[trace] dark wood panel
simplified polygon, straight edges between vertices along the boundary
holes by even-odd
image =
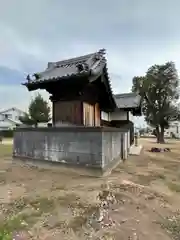
[[[60,101],[56,102],[53,102],[53,119],[55,123],[60,122],[68,122],[73,124],[82,125],[83,121],[82,116],[82,103],[79,101]]]

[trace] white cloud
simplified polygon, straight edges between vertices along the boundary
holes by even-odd
[[[4,1],[0,0],[1,4],[0,11],[0,65],[20,71],[24,74],[30,72],[43,70],[48,61],[57,61],[66,58],[80,55],[95,51],[101,48],[107,48],[108,67],[114,92],[118,93],[130,91],[132,83],[133,76],[138,75],[143,75],[151,65],[172,61],[176,62],[176,66],[180,71],[180,32],[176,26],[180,19],[179,10],[180,4],[178,0],[173,0],[170,2],[161,0],[157,1],[153,0],[149,1],[140,0],[128,2],[119,0],[105,1],[100,0],[96,1],[92,0],[91,2],[79,0],[75,1],[66,0],[33,0],[29,1],[19,0],[8,0]],[[36,92],[28,92],[25,87],[18,85],[9,85],[5,78],[3,83],[0,86],[0,109],[15,106],[26,110],[32,96],[35,96]],[[49,96],[45,91],[41,91],[44,98],[48,100]]]
[[[152,52],[139,51],[136,56],[136,52],[126,55],[122,54],[122,56],[119,51],[115,52],[113,48],[109,48],[107,56],[108,60],[108,69],[113,90],[116,93],[118,93],[130,91],[132,84],[132,80],[133,76],[138,75],[143,75],[151,65],[156,64],[154,63],[160,64],[170,60],[174,61],[179,72],[180,68],[180,62],[179,58],[180,54],[180,45],[172,46],[166,49],[159,49],[156,53]],[[35,96],[36,92],[28,92],[25,86],[16,85],[0,84],[0,108],[4,108],[14,106],[21,106],[23,109],[27,107],[32,96]],[[75,47],[71,46],[70,48],[67,48],[72,50],[72,55],[71,52],[61,54],[63,55],[62,59],[68,57],[80,55],[84,53],[91,52],[95,49],[95,46],[86,45],[82,46],[82,50],[78,45]],[[44,97],[47,99],[49,98],[49,94],[45,91],[41,91]],[[56,57],[49,59],[47,55],[47,60],[61,60],[61,58]],[[38,69],[40,71],[44,69],[40,66]]]

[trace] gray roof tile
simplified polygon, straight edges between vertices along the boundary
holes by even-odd
[[[67,78],[78,75],[90,74],[94,75],[98,73],[105,66],[106,62],[106,60],[104,56],[106,50],[102,49],[97,52],[78,57],[65,60],[56,62],[49,62],[46,70],[42,72],[38,73],[39,77],[38,79],[34,77],[34,79],[30,78],[32,79],[27,83],[34,83],[63,78]],[[82,64],[84,69],[80,71],[78,68],[78,64]]]
[[[134,108],[139,107],[141,102],[141,98],[140,95],[139,95],[135,93],[125,93],[123,94],[118,94],[114,95],[115,101],[117,105],[118,108]]]

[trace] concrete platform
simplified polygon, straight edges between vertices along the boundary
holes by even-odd
[[[75,174],[76,175],[80,176],[99,177],[97,178],[105,177],[111,174],[112,170],[117,167],[122,160],[118,157],[114,159],[111,163],[103,168],[97,167],[89,167],[81,166],[76,164],[74,165],[68,164],[61,162],[36,159],[34,159],[26,157],[22,157],[12,156],[12,163],[15,164],[20,164],[21,166],[34,167],[40,169],[45,169],[50,170],[57,171],[60,173],[71,175]]]
[[[143,147],[141,146],[143,145],[137,145],[139,146],[132,145],[130,148],[129,156],[130,155],[137,155],[137,156],[141,154],[141,151]]]

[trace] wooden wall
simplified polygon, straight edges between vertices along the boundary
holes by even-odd
[[[84,101],[83,106],[83,124],[86,126],[100,126],[100,112],[99,105],[98,103],[94,104],[85,103]]]
[[[101,112],[99,106],[99,105],[97,102],[94,107],[95,109],[95,126],[100,126],[101,124]]]
[[[77,101],[56,101],[58,102],[53,102],[53,123],[62,122],[68,122],[72,124],[90,126],[100,126],[101,121],[100,116],[100,112],[99,105],[98,103],[94,104],[90,104],[85,102]]]
[[[81,125],[83,124],[82,111],[82,103],[79,101],[59,101],[57,102],[53,102],[53,123],[62,122],[68,122],[74,124]]]

